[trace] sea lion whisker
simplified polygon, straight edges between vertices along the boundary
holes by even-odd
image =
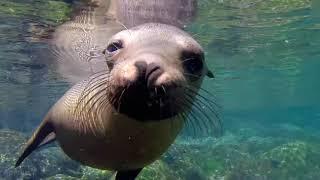
[[[90,88],[92,84],[97,82],[97,81],[101,79],[99,78],[105,75],[106,75],[108,76],[104,78],[107,80],[109,79],[109,76],[107,72],[100,71],[102,72],[98,72],[92,75],[94,77],[90,78],[90,80],[86,83],[86,87],[83,89],[82,95],[81,93],[81,97],[85,91],[86,93],[86,91],[89,86]]]
[[[188,127],[190,126],[188,125],[189,123],[187,120],[187,118],[184,112],[180,112],[182,113],[177,114],[177,118],[180,119],[182,119],[183,123],[183,128]]]
[[[187,112],[183,112],[180,114],[183,114],[185,118],[184,117],[184,122],[188,122],[186,123],[192,126],[189,126],[193,131],[194,134],[196,134],[196,130],[195,126],[196,127],[193,121],[189,120],[188,115],[190,115],[189,110],[187,114]],[[185,107],[187,108],[191,106],[193,105],[191,104],[187,104],[189,103],[184,100],[177,99],[177,101],[180,105]],[[191,116],[193,116],[192,114]],[[196,118],[195,116],[194,118]]]
[[[92,74],[91,73],[89,80],[90,78],[90,81],[101,76],[106,75],[108,76],[106,77],[110,77],[110,73],[105,70],[101,70],[101,71],[96,72]]]
[[[131,32],[130,31],[124,24],[117,20],[115,22],[122,26],[123,27],[127,30],[130,36],[131,36]]]
[[[158,96],[157,87],[154,87],[154,91],[156,95],[156,98]]]
[[[184,111],[182,111],[190,106],[191,105],[186,105],[186,102],[182,100],[184,99],[182,98],[178,98],[174,101],[174,105],[172,106],[174,106],[180,109],[177,111],[181,112],[175,116],[177,117],[174,118],[179,118]],[[174,128],[174,120],[171,120],[171,129],[174,130],[176,130],[172,128]],[[183,122],[185,122],[185,120],[186,119],[182,118]],[[165,92],[165,87],[163,87],[164,89]],[[171,111],[172,113],[172,110]]]
[[[208,108],[208,110],[212,112],[215,117],[218,121],[220,127],[222,127],[222,123],[219,113],[216,109],[213,109],[215,108],[209,105],[211,104],[206,104],[206,102],[200,99],[198,99],[196,100],[202,104],[202,107]]]
[[[217,120],[218,122],[218,126],[215,121],[211,120],[211,118],[208,118],[212,124],[216,126],[218,128],[216,129],[221,129],[222,131],[223,127],[222,121],[221,119],[218,112],[209,102],[202,99],[198,98],[200,96],[194,96],[190,94],[186,93],[187,96],[195,98],[195,103],[201,103],[198,108],[203,109],[203,107],[206,107],[209,111],[213,113],[213,114]],[[204,114],[205,116],[205,113]]]
[[[99,86],[98,84],[94,89],[87,91],[85,95],[80,96],[80,97],[75,108],[76,111],[78,109],[80,105],[83,105],[80,112],[82,111],[82,109],[86,107],[86,104],[90,103],[93,98],[95,98],[95,96],[97,93],[101,93],[102,91],[107,90],[105,89],[109,86],[107,86],[98,91],[89,98],[89,101],[88,99],[84,105],[83,104],[83,103],[89,95],[91,95],[93,91],[97,89],[103,87],[101,86],[107,85],[104,82],[100,83],[99,82]]]
[[[202,87],[199,87],[199,91],[204,92],[205,93],[211,97],[215,98],[216,96],[214,94],[207,90]],[[216,106],[219,106],[219,104],[216,104]]]
[[[113,96],[109,97],[109,101],[111,104],[115,104],[116,101],[118,96],[119,96],[119,93],[117,93]]]
[[[196,59],[194,58],[187,58],[185,59],[180,62],[185,63],[187,61]]]
[[[109,72],[107,72],[104,70],[102,70],[102,71],[94,73],[93,75],[92,73],[90,80],[86,83],[89,85],[93,84],[91,83],[97,81],[97,79],[100,80],[98,79],[102,78],[100,79],[105,78],[107,79],[111,77],[110,76]],[[105,76],[107,77],[102,77]]]
[[[183,118],[184,123],[189,123],[188,118],[187,112],[186,111],[182,111],[180,114],[184,117]],[[181,103],[180,103],[183,107],[188,108],[187,104],[186,103],[186,102],[181,100]]]
[[[90,94],[93,94],[91,93],[95,91],[95,90],[104,86],[106,86],[106,83],[104,82],[102,82],[98,84],[93,88],[91,88],[85,92],[82,92],[86,94],[82,94],[77,101],[77,104],[75,109],[77,109],[79,105],[81,105]],[[105,89],[108,87],[104,88]]]
[[[192,105],[192,109],[191,107],[189,114],[190,112],[191,114],[195,111],[193,110],[197,110],[201,113],[196,113],[200,115],[196,117],[199,117],[200,121],[198,121],[202,123],[197,123],[198,124],[200,124],[202,130],[203,130],[204,128],[209,135],[208,130],[209,129],[205,127],[208,127],[207,120],[206,122],[205,118],[201,118],[202,113],[206,113],[204,112],[202,112],[201,109],[197,103],[192,101],[193,100],[188,97],[186,97],[186,101],[190,103],[192,103],[193,107]],[[202,124],[204,125],[202,126],[201,124]],[[208,118],[207,116],[206,118]],[[204,131],[200,131],[202,132]]]
[[[202,132],[199,130],[200,128],[196,123],[196,121],[194,117],[190,115],[190,113],[187,114],[185,114],[187,122],[191,125],[188,129],[191,129],[192,136],[196,136],[198,133],[198,131]]]
[[[88,114],[91,114],[92,117],[91,120],[96,130],[100,129],[102,127],[103,123],[100,121],[102,121],[102,117],[99,117],[99,115],[101,116],[103,111],[100,111],[100,109],[104,109],[106,107],[102,106],[101,106],[103,101],[104,102],[107,101],[107,95],[106,97],[103,93],[103,95],[100,95],[99,100],[94,102],[94,106],[93,104],[88,111]],[[97,102],[97,105],[95,109],[92,109],[95,105]],[[100,126],[96,125],[99,123]]]
[[[198,122],[201,122],[201,118],[200,120],[199,117],[195,115],[192,111],[189,111],[188,115],[192,118],[187,119],[194,125],[193,128],[194,126],[194,130],[197,134],[198,130],[200,132],[202,132],[203,128],[201,124],[203,124]]]
[[[88,117],[87,115],[88,119],[83,121],[87,122],[85,124],[88,129],[88,131],[90,131],[93,135],[93,136],[97,137],[97,135],[95,129],[94,130],[95,124],[93,123],[92,122],[96,120],[94,116],[95,115],[89,114],[88,113]]]
[[[208,115],[203,109],[202,105],[197,101],[194,101],[194,98],[198,99],[196,98],[197,97],[188,93],[184,93],[186,94],[186,96],[185,100],[191,104],[192,104],[193,109],[192,107],[191,111],[195,111],[196,110],[200,112],[199,115],[201,115],[205,118],[200,118],[203,123],[206,127],[210,127],[206,125],[208,125],[208,122],[214,126],[215,132],[220,132],[221,126],[221,122],[219,118],[218,121],[219,125],[216,124]],[[215,114],[216,116],[216,112],[214,110],[208,109]],[[209,131],[209,129],[206,129],[208,134],[210,134]],[[205,103],[203,102],[201,101],[201,103]],[[191,115],[192,117],[192,114]],[[201,128],[202,130],[202,127]]]
[[[83,96],[84,93],[89,91],[90,92],[95,89],[98,88],[96,87],[102,84],[109,84],[108,81],[109,83],[109,78],[102,78],[100,79],[95,79],[89,82],[87,82],[85,87],[82,91],[81,97],[82,96]]]
[[[194,38],[197,39],[197,35],[198,37],[202,34],[206,32],[205,31],[199,32],[201,31],[198,32],[190,35]]]
[[[175,132],[175,124],[174,123],[176,118],[180,118],[179,117],[181,113],[180,113],[176,115],[174,119],[170,119],[170,130],[171,132]],[[184,119],[183,120],[184,122]]]
[[[209,101],[210,100],[204,97],[200,94],[199,93],[195,94],[194,92],[184,92],[189,96],[195,98],[196,100],[201,102],[204,106],[207,106],[213,110],[213,112],[218,113],[215,104],[213,104]]]
[[[118,100],[118,107],[117,108],[118,112],[120,112],[121,100],[121,99],[123,95],[126,90],[126,89],[125,87],[122,91],[120,96]]]
[[[105,90],[106,89],[102,89],[100,90],[92,96],[84,106],[83,108],[87,108],[85,107],[94,99],[95,99],[91,104],[88,110],[87,109],[87,113],[89,113],[89,115],[92,111],[92,110],[96,104],[98,102],[102,99],[99,99],[103,96],[104,97],[107,95],[103,93]],[[97,97],[98,96],[100,97]]]
[[[200,112],[199,114],[204,118],[202,118],[208,128],[207,130],[207,132],[209,136],[212,129],[215,135],[216,136],[220,135],[222,130],[222,126],[219,118],[215,118],[219,120],[217,121],[216,122],[212,116],[211,118],[200,103],[198,106],[193,106],[196,108],[192,110],[195,110]],[[214,115],[216,114],[215,112],[209,109]],[[211,127],[213,127],[213,129],[210,128]]]
[[[99,118],[97,117],[99,113],[98,114],[98,109],[94,109],[94,111],[92,111],[96,104],[97,103],[107,98],[106,94],[103,93],[106,89],[103,88],[95,93],[82,107],[80,111],[78,112],[78,116],[82,118],[84,120],[82,121],[88,122],[84,124],[84,126],[90,128],[94,136],[97,136],[95,129],[97,129],[100,127],[98,126],[97,126],[96,122]],[[89,105],[90,103],[90,105],[89,109],[86,107]],[[93,102],[91,101],[94,100]]]
[[[162,91],[163,89],[164,94],[166,94],[166,90],[164,86],[162,85],[161,84]]]
[[[218,108],[220,108],[220,106],[210,98],[207,98],[197,91],[195,90],[190,86],[185,86],[185,89],[189,91],[189,92],[194,94],[195,95],[196,95],[200,97],[206,101],[210,102],[210,104]],[[210,95],[210,97],[215,97],[212,95]]]
[[[202,87],[199,87],[199,90],[204,92],[211,96],[214,96],[215,98],[215,95]]]
[[[107,86],[104,88],[106,88],[111,85],[108,83],[110,81],[106,80],[102,80],[98,82],[97,80],[98,83],[96,83],[90,86],[86,89],[84,90],[87,94],[90,93],[91,93],[97,89],[101,88],[103,86]]]
[[[100,107],[100,111],[103,112],[104,112],[104,110],[108,109],[106,108],[111,108],[112,106],[112,105],[109,100],[107,96],[106,98],[104,98],[98,106]]]
[[[195,122],[190,119],[190,116],[189,118],[186,112],[185,112],[181,114],[183,115],[183,117],[185,120],[186,128],[189,130],[191,130],[192,136],[195,136],[197,133],[195,126],[194,122],[195,124]],[[188,132],[189,134],[189,131]]]
[[[184,72],[183,73],[183,74],[190,77],[201,78],[202,76],[188,73]]]
[[[189,123],[186,118],[185,113],[186,112],[181,112],[176,116],[182,119],[184,123],[184,125],[188,126],[188,122]]]

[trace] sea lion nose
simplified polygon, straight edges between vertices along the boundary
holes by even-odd
[[[161,68],[161,66],[156,63],[152,63],[148,64],[146,62],[142,61],[139,61],[135,63],[136,68],[137,67],[139,74],[138,80],[141,80],[146,83],[147,87],[153,87],[156,81],[160,76],[163,72],[163,68]]]

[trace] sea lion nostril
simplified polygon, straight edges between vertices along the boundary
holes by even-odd
[[[155,82],[163,72],[163,69],[160,67],[161,66],[155,63],[152,63],[147,66],[147,68],[145,78],[147,82],[147,86],[149,87],[153,86]]]
[[[140,78],[144,77],[146,73],[147,67],[147,63],[144,61],[137,61],[136,63],[135,61],[135,66],[137,67],[139,75],[137,76]]]
[[[152,73],[157,70],[161,68],[160,67],[159,65],[155,63],[152,63],[148,65],[146,73],[146,80],[148,76],[149,77],[151,74]]]
[[[135,63],[136,68],[137,67],[139,75],[138,76],[138,82],[144,84],[148,87],[153,87],[155,82],[163,72],[163,70],[160,65],[159,65],[155,63],[150,63],[149,65],[144,61],[138,61],[136,62]]]
[[[160,69],[157,69],[153,71],[152,72],[147,78],[147,85],[148,87],[152,87],[154,86],[156,81],[160,76],[163,72],[163,70],[159,68]]]

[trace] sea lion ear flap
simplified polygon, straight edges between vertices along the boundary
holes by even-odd
[[[208,70],[206,75],[210,78],[213,79],[211,78],[215,78],[214,73],[213,75],[212,71]]]

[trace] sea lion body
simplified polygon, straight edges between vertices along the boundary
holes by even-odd
[[[66,154],[72,158],[83,163],[97,168],[113,170],[137,169],[145,166],[149,164],[159,157],[171,144],[174,140],[179,132],[183,124],[183,119],[167,120],[146,123],[137,121],[124,115],[115,112],[110,108],[106,108],[100,116],[91,121],[84,122],[81,118],[74,115],[73,111],[67,111],[64,109],[74,109],[77,105],[77,100],[81,95],[82,89],[86,87],[87,82],[83,81],[68,91],[55,105],[50,113],[48,121],[53,123],[57,139],[60,145]]]
[[[24,151],[16,163],[16,167],[35,149],[53,141],[57,140],[64,152],[73,159],[96,168],[118,171],[116,179],[134,179],[143,168],[161,156],[173,142],[183,126],[186,116],[201,85],[203,77],[209,72],[204,61],[204,54],[200,45],[188,34],[180,29],[184,21],[190,19],[195,9],[194,0],[164,1],[131,1],[127,0],[111,1],[96,0],[92,2],[88,9],[81,9],[80,14],[71,21],[59,27],[55,33],[52,43],[54,52],[58,60],[57,67],[62,76],[71,82],[76,83],[50,110],[36,131],[28,142]],[[157,21],[162,23],[147,23],[151,21]],[[181,8],[184,3],[189,8]],[[152,14],[148,19],[146,13]],[[171,26],[176,23],[177,27]]]

